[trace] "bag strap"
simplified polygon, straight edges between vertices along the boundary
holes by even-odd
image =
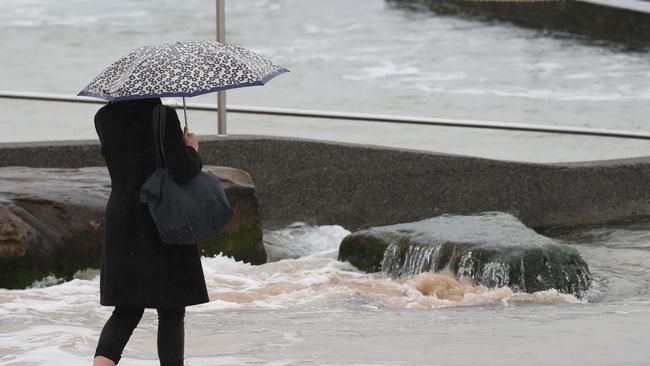
[[[159,105],[154,108],[153,113],[153,120],[154,142],[155,149],[156,167],[159,167],[166,166],[163,144],[165,131],[166,115],[166,107],[163,105]],[[160,157],[162,156],[162,162]]]

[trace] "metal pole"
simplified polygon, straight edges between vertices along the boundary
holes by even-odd
[[[216,0],[217,34],[217,41],[221,43],[225,43],[225,0]],[[226,92],[221,90],[218,94],[218,135],[226,135]]]

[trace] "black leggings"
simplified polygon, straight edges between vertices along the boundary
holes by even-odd
[[[111,316],[102,329],[95,354],[95,356],[101,355],[108,358],[117,364],[121,357],[122,352],[133,331],[138,324],[144,313],[144,308],[135,308],[116,306]],[[158,317],[157,346],[158,354],[161,366],[182,366],[184,359],[184,323],[185,307],[157,309]]]

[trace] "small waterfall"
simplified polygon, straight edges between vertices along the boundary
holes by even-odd
[[[507,263],[491,262],[484,265],[483,270],[481,274],[481,278],[485,279],[489,287],[500,287],[504,286],[510,282],[509,274],[510,272],[510,267]]]
[[[391,241],[385,252],[381,264],[381,273],[388,275],[393,278],[402,277],[411,277],[423,272],[435,272],[439,270],[438,266],[440,262],[441,251],[442,245],[419,245],[415,243],[411,243],[406,237]]]
[[[426,271],[432,271],[438,261],[440,246],[422,245],[413,245],[408,242],[408,239],[402,239],[398,241],[391,243],[386,250],[381,265],[381,272],[389,274],[393,277],[406,276],[410,277]]]
[[[563,270],[559,272],[560,279],[545,260],[545,267],[539,268],[526,268],[523,257],[512,258],[508,261],[503,261],[481,257],[481,253],[472,250],[464,251],[451,243],[425,244],[410,242],[406,237],[391,242],[385,251],[381,264],[381,273],[389,276],[394,279],[401,277],[412,277],[424,272],[453,272],[459,280],[466,278],[490,288],[500,288],[506,286],[515,292],[526,292],[532,286],[527,286],[527,276],[532,278],[536,283],[546,283],[554,280],[558,291],[582,296],[588,288],[592,279],[588,270],[575,269],[575,272]],[[525,270],[536,271],[532,275]],[[532,280],[528,278],[528,285]]]
[[[422,244],[412,243],[404,238],[393,242],[386,249],[381,264],[381,272],[393,278],[415,276],[423,272],[435,272],[446,271],[454,273],[460,279],[467,278],[490,287],[497,287],[509,286],[518,291],[525,291],[525,284],[523,274],[524,265],[522,258],[516,272],[521,274],[516,282],[510,279],[511,267],[509,263],[496,261],[484,263],[474,256],[474,251],[469,251],[458,258],[455,246],[440,244]]]

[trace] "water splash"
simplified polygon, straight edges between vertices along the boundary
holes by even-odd
[[[326,225],[316,226],[308,225],[303,222],[295,222],[282,229],[268,231],[264,233],[264,244],[267,255],[267,261],[270,262],[288,258],[297,258],[312,255],[321,255],[337,251],[341,239],[351,232],[338,225]]]

